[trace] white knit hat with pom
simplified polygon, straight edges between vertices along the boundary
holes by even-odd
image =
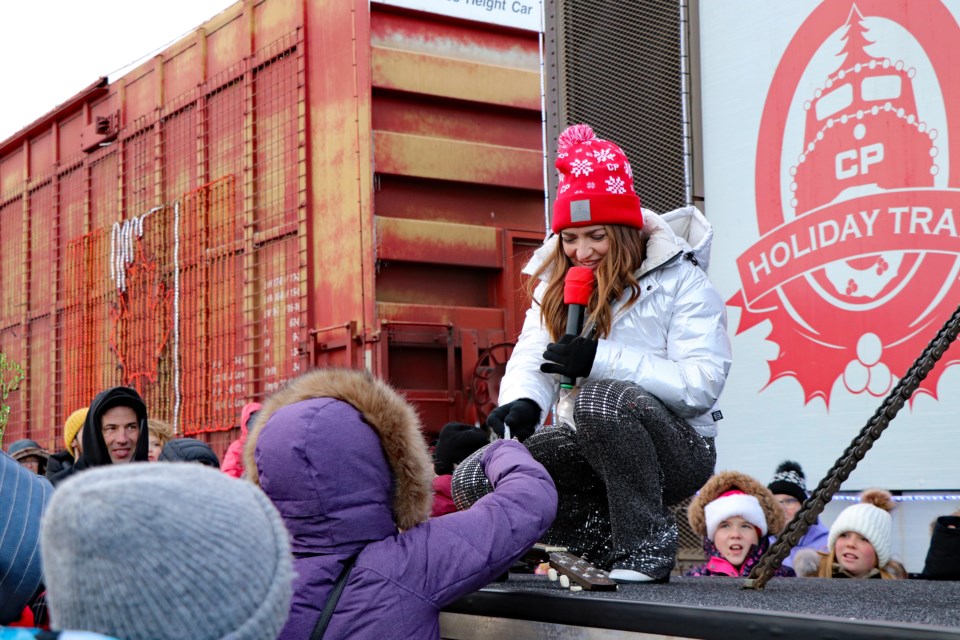
[[[828,543],[828,549],[833,549],[840,535],[847,532],[855,532],[867,539],[875,550],[880,568],[885,567],[891,558],[892,518],[889,512],[894,506],[892,495],[885,490],[873,489],[861,493],[861,502],[844,509],[830,528]]]

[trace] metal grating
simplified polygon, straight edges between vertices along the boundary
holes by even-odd
[[[548,114],[548,146],[552,162],[556,137],[563,127],[580,122],[590,123],[599,137],[615,141],[624,149],[632,165],[636,190],[644,207],[661,212],[690,203],[686,162],[683,96],[684,71],[681,31],[685,26],[682,3],[675,0],[650,0],[640,3],[591,0],[547,0],[545,49],[547,66]],[[555,183],[551,182],[551,194],[555,193]]]

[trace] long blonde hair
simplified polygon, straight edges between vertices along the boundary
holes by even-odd
[[[834,566],[837,562],[834,547],[825,552],[818,552],[820,559],[817,575],[818,578],[834,578]],[[890,559],[884,567],[876,567],[882,579],[903,579],[907,578],[907,573],[905,567],[897,561]]]
[[[595,269],[596,285],[587,307],[588,315],[584,323],[595,325],[595,338],[609,337],[613,319],[612,303],[620,299],[624,292],[630,290],[630,295],[625,304],[625,309],[635,304],[640,295],[640,287],[634,272],[638,270],[645,256],[645,239],[640,230],[622,225],[602,225],[611,243],[607,255]],[[563,249],[562,238],[558,238],[556,250],[537,270],[527,282],[528,291],[532,297],[542,275],[549,273],[546,290],[540,303],[541,320],[555,342],[565,333],[567,309],[564,303],[564,280],[571,263]]]
[[[174,437],[174,432],[171,424],[162,420],[151,418],[148,421],[148,434],[156,437],[161,448]]]

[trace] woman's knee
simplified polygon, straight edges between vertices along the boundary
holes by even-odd
[[[644,407],[663,404],[640,385],[622,380],[603,379],[590,381],[579,390],[574,409],[574,419],[579,429],[581,425],[596,425],[606,423],[612,423],[622,426],[626,423],[637,423]]]

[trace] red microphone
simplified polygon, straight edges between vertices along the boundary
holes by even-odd
[[[564,303],[568,305],[567,320],[565,334],[575,336],[579,335],[582,328],[585,308],[588,304],[595,287],[595,274],[590,268],[573,266],[569,268],[565,276],[564,285]],[[563,389],[572,389],[575,381],[567,376],[561,376],[560,385]]]

